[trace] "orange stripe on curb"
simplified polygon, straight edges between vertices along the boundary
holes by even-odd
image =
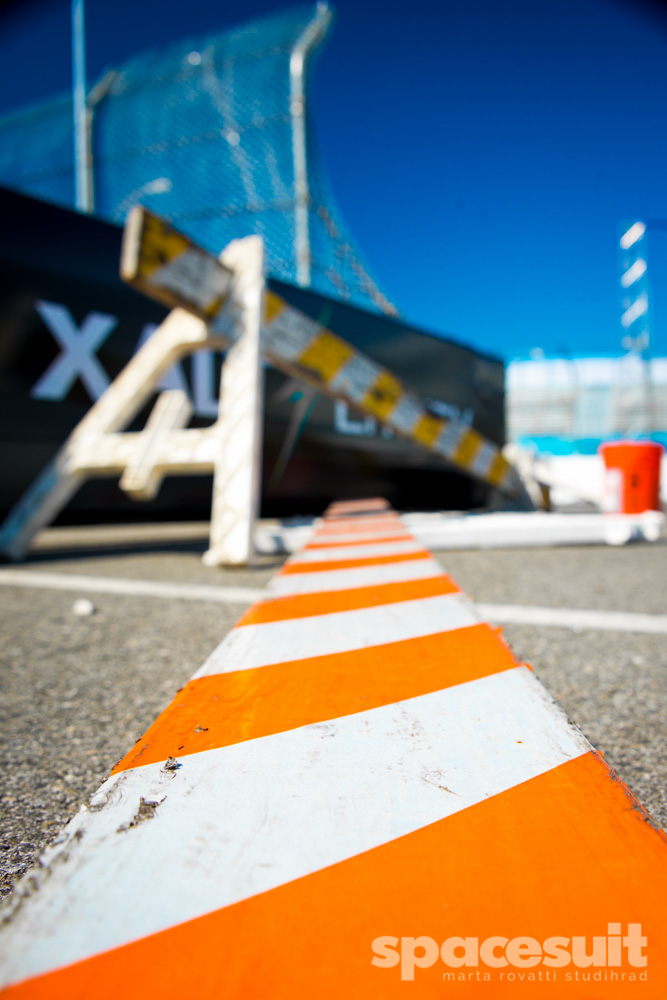
[[[324,514],[324,518],[341,515],[348,515],[358,513],[366,513],[372,511],[382,512],[390,509],[390,505],[386,499],[377,497],[359,500],[343,501],[337,501],[330,503]]]
[[[332,537],[338,534],[370,532],[384,530],[388,528],[400,530],[403,526],[399,518],[394,515],[379,518],[375,517],[363,519],[342,519],[338,521],[324,522],[317,530],[316,537]]]
[[[649,826],[637,801],[596,754],[584,755],[418,831],[234,905],[5,990],[6,1000],[53,1000],[57,998],[116,1000],[121,996],[180,1000],[184,997],[235,997],[282,1000],[313,996],[325,1000],[353,997],[441,1000],[443,996],[541,1000],[568,998],[663,1000],[667,978],[667,955],[663,948],[667,891],[664,838]],[[608,923],[640,923],[648,942],[646,970],[630,966],[626,960],[613,970],[619,979],[594,982],[595,967],[551,969],[551,981],[536,981],[539,968],[446,967],[439,959],[430,968],[415,968],[415,983],[401,981],[399,969],[372,966],[372,943],[377,936],[429,937],[439,944],[449,938],[530,937],[541,943],[551,936],[582,937],[606,936]],[[647,973],[647,982],[627,983],[620,975]],[[485,985],[475,983],[476,972],[491,976]],[[574,981],[574,973],[590,975],[590,981]],[[455,974],[443,983],[443,973]]]
[[[349,611],[429,597],[456,593],[460,593],[460,588],[448,575],[444,575],[420,580],[371,586],[346,590],[279,597],[255,604],[241,617],[236,627],[315,616],[344,611]]]
[[[208,750],[363,711],[435,691],[518,666],[509,649],[486,623],[447,632],[353,651],[203,677],[190,681],[130,752],[117,764],[112,773],[155,762]]]
[[[354,559],[334,560],[315,562],[302,562],[285,564],[279,574],[280,576],[334,570],[342,570],[365,566],[382,565],[419,560],[432,559],[431,553],[425,549],[414,552]]]
[[[382,520],[387,518],[400,519],[400,515],[393,509],[388,507],[383,509],[355,510],[336,512],[328,509],[321,518],[321,523],[328,524],[335,522],[360,520],[358,521],[372,520]]]

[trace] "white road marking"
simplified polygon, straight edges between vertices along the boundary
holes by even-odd
[[[157,581],[32,571],[20,569],[0,568],[0,586],[7,586],[80,592],[117,594],[123,596],[134,596],[248,605],[284,594],[272,590],[187,583],[176,584]],[[627,612],[497,604],[482,602],[474,605],[482,619],[499,624],[518,624],[576,629],[657,634],[667,634],[667,615]],[[343,588],[333,587],[325,589],[335,590],[367,585],[354,582]],[[305,575],[321,577],[319,573]],[[367,569],[384,569],[380,566]],[[289,575],[280,579],[291,579]],[[420,559],[416,564],[423,565]]]
[[[334,533],[312,533],[306,544],[316,546],[323,551],[331,547],[337,547],[346,543],[358,543],[360,547],[364,547],[368,544],[377,544],[378,540],[386,538],[397,538],[401,536],[414,541],[418,540],[400,524],[396,525],[390,525],[385,528],[362,532]],[[285,537],[286,531],[282,535]]]
[[[439,633],[478,624],[480,620],[472,603],[463,595],[450,594],[397,602],[389,604],[294,619],[238,626],[227,635],[194,676],[198,677],[337,653],[341,653]]]
[[[551,626],[574,629],[663,634],[667,633],[667,615],[597,610],[591,610],[479,603],[475,607],[485,620],[500,624],[519,624],[541,626]]]
[[[1,568],[0,573],[0,585],[82,592],[106,593],[127,596],[143,596],[184,600],[207,601],[248,605],[267,598],[266,590],[250,588],[203,585],[188,583],[181,584],[156,581],[31,571],[27,570]]]
[[[3,980],[10,982],[86,958],[267,891],[380,846],[447,817],[587,753],[591,748],[526,668],[520,667],[447,689],[342,718],[187,756],[176,771],[165,772],[159,762],[111,777],[93,799],[97,812],[80,811],[67,828],[68,839],[44,858],[50,874],[27,906],[18,910],[6,934]],[[143,800],[158,802],[154,818],[127,828]]]

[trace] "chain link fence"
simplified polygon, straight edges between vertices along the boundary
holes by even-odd
[[[333,200],[308,119],[308,103],[295,107],[292,81],[294,53],[312,31],[312,24],[324,8],[297,8],[224,32],[187,40],[136,57],[106,73],[88,95],[89,154],[95,215],[121,225],[132,206],[140,202],[158,213],[215,253],[232,239],[254,233],[264,237],[269,274],[284,281],[298,283],[298,253],[308,256],[309,286],[320,293],[389,315],[397,312],[372,277],[345,228]],[[0,184],[70,208],[75,203],[72,110],[71,97],[67,95],[0,119]],[[299,191],[295,118],[306,115],[304,150],[307,170],[307,188]],[[305,247],[299,247],[298,200],[306,214]],[[306,85],[308,66],[321,38],[310,39],[303,59]]]
[[[622,437],[649,436],[667,445],[667,358],[647,360],[631,354],[620,358],[604,358],[556,359],[512,362],[508,368],[506,381],[508,434],[510,440],[539,444],[547,451],[566,452],[583,448],[594,452],[601,441]]]

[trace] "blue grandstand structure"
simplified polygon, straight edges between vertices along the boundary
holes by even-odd
[[[143,203],[213,252],[219,252],[231,239],[255,232],[264,238],[270,276],[373,311],[395,314],[396,310],[372,278],[335,207],[313,134],[308,97],[308,74],[333,18],[329,7],[321,3],[314,7],[299,7],[228,30],[185,40],[137,56],[107,72],[87,94],[89,210],[99,218],[121,224],[134,204]],[[67,94],[0,118],[0,184],[62,206],[75,206],[75,179],[72,96]]]

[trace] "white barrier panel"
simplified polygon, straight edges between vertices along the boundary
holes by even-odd
[[[252,532],[259,494],[259,455],[261,427],[261,372],[259,350],[259,330],[263,284],[263,253],[261,240],[255,236],[231,243],[223,255],[235,268],[234,272],[219,264],[219,272],[230,277],[215,301],[221,311],[216,332],[200,318],[183,309],[174,309],[87,413],[55,457],[8,516],[0,532],[0,553],[16,561],[24,556],[35,534],[55,518],[87,477],[121,475],[120,485],[139,500],[154,497],[165,475],[214,473],[214,499],[212,511],[210,563],[247,563],[253,558]],[[190,415],[189,401],[180,390],[167,390],[160,395],[142,432],[123,432],[147,402],[173,363],[196,350],[224,348],[231,342],[229,372],[222,377],[226,400],[215,423],[205,429],[185,428]],[[182,277],[180,272],[171,272],[170,281],[177,286]]]
[[[271,290],[263,296],[263,250],[258,236],[232,242],[218,260],[165,222],[138,206],[129,215],[122,248],[121,274],[128,282],[156,299],[178,307],[159,327],[89,411],[57,455],[9,515],[0,532],[0,555],[21,560],[37,530],[50,523],[87,477],[122,474],[120,485],[138,499],[151,499],[168,473],[195,474],[215,470],[212,516],[211,545],[205,559],[207,565],[248,563],[253,558],[253,526],[259,504],[262,386],[260,355],[278,368],[305,381],[332,398],[354,405],[395,433],[497,489],[514,505],[533,506],[518,476],[497,446],[457,420],[438,417],[393,375],[339,337],[289,305]],[[118,433],[130,423],[174,363],[194,350],[230,347],[223,368],[218,419],[211,429],[183,429],[191,413],[181,391],[162,395],[142,433]]]

